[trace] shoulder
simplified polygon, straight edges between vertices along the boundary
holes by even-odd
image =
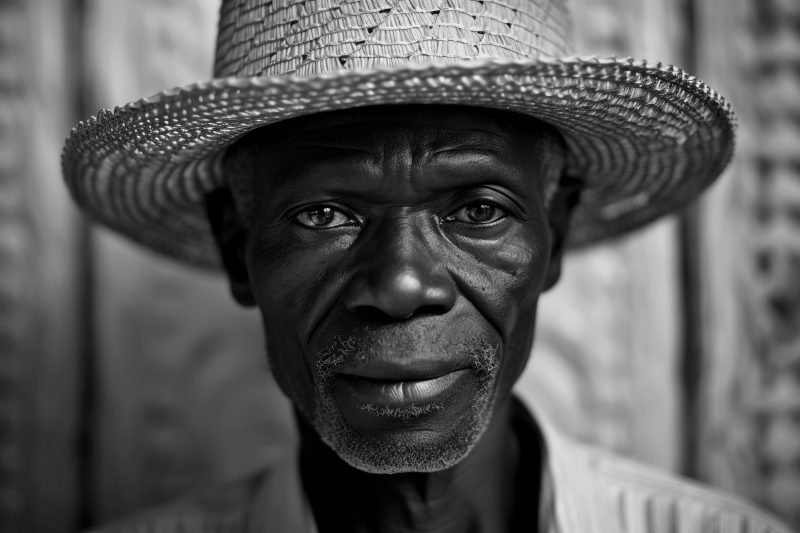
[[[767,512],[740,498],[691,480],[591,447],[583,446],[583,465],[591,479],[589,496],[596,504],[608,506],[621,531],[659,533],[690,533],[712,531],[721,533],[747,531],[753,533],[791,533],[787,527]]]
[[[178,533],[200,531],[207,533],[241,533],[246,531],[248,519],[254,498],[264,474],[263,472],[241,481],[195,492],[186,497],[169,504],[158,507],[119,522],[91,530],[90,533]]]

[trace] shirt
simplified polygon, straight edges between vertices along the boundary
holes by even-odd
[[[593,446],[575,442],[556,430],[541,415],[534,418],[518,400],[514,399],[512,423],[522,443],[533,438],[539,439],[543,451],[538,533],[791,533],[787,526],[749,503],[706,486],[612,454]],[[98,533],[182,533],[191,532],[214,533],[316,533],[316,525],[300,481],[299,468],[295,460],[287,460],[237,483],[198,492],[185,499],[112,526],[94,530]]]

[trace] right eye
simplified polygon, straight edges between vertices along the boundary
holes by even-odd
[[[303,226],[314,229],[328,229],[353,224],[356,222],[352,217],[335,207],[327,205],[316,205],[308,208],[302,211],[295,216],[295,220]]]
[[[449,222],[460,222],[477,226],[490,224],[498,221],[504,218],[508,215],[507,211],[496,203],[488,200],[478,200],[470,203],[462,207],[452,214],[443,219]]]

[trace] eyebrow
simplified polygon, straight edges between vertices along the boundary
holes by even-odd
[[[502,162],[508,158],[508,150],[503,148],[482,143],[470,143],[451,146],[445,146],[435,149],[431,154],[430,159],[445,159],[474,156],[478,156],[489,157],[500,160]]]
[[[503,138],[498,135],[499,139],[485,138],[477,139],[470,135],[457,135],[456,138],[436,139],[423,148],[428,152],[427,160],[434,162],[441,160],[455,159],[474,157],[494,159],[504,163],[511,156],[508,144],[498,140]],[[282,166],[289,165],[311,163],[315,160],[320,163],[346,160],[354,158],[365,157],[371,160],[378,160],[377,155],[374,151],[351,145],[347,141],[328,138],[323,139],[306,141],[294,146],[287,152]]]
[[[319,164],[334,163],[338,161],[357,160],[365,156],[371,160],[376,160],[376,154],[372,151],[356,147],[333,140],[329,142],[310,142],[297,145],[285,153],[281,166],[284,169],[293,165],[312,166]],[[495,142],[472,141],[463,143],[448,141],[428,147],[429,154],[426,160],[434,162],[453,160],[467,158],[490,159],[505,166],[510,155],[508,147]]]

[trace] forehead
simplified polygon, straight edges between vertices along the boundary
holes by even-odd
[[[400,140],[407,147],[433,151],[445,151],[458,149],[491,152],[503,157],[506,152],[531,149],[554,141],[560,144],[560,135],[550,126],[531,117],[505,111],[461,106],[431,105],[406,105],[361,108],[323,113],[293,119],[265,127],[249,134],[239,141],[233,150],[246,152],[252,156],[267,152],[282,151],[299,147],[359,148],[388,151],[400,148]]]
[[[433,105],[406,105],[361,108],[317,114],[293,119],[256,130],[238,142],[228,153],[228,169],[242,186],[242,178],[251,184],[244,187],[259,196],[268,190],[271,196],[277,187],[298,190],[310,185],[303,177],[309,173],[311,185],[320,186],[320,175],[340,184],[346,175],[351,179],[361,176],[366,165],[380,176],[387,163],[400,160],[424,165],[426,169],[440,168],[447,172],[425,175],[429,186],[443,185],[459,178],[463,171],[466,181],[475,181],[485,169],[515,177],[520,186],[539,188],[544,184],[540,173],[563,159],[563,140],[554,128],[531,117],[505,111],[459,106]]]
[[[492,145],[502,145],[513,141],[519,132],[521,119],[505,113],[488,110],[461,107],[435,106],[385,106],[344,111],[319,115],[284,124],[283,132],[285,141],[333,141],[348,143],[368,144],[387,134],[401,134],[405,132],[419,139],[436,144],[450,144],[482,142]]]

